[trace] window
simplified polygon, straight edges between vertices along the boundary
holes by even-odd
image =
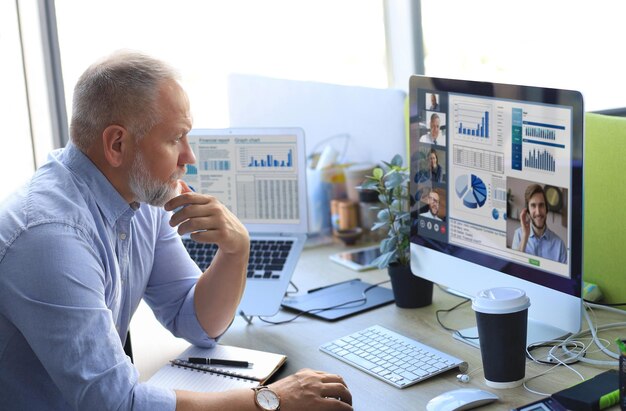
[[[626,10],[626,3],[602,0],[591,3],[562,0],[543,1],[529,0],[513,4],[496,0],[421,0],[425,55],[425,74],[433,76],[522,84],[579,90],[585,97],[585,109],[589,111],[626,106],[626,85],[619,42],[626,36],[626,26],[622,23]]]
[[[0,171],[3,183],[0,187],[0,200],[5,198],[25,181],[28,175],[33,172],[35,166],[28,111],[20,36],[17,13],[16,2],[0,2],[0,53],[3,57],[2,70],[2,76],[0,76],[0,87],[3,97],[0,101],[0,119],[3,125],[1,138],[3,148],[0,152]]]
[[[87,66],[99,58],[121,48],[140,50],[170,63],[181,72],[184,87],[189,94],[195,127],[228,127],[227,75],[231,73],[242,73],[297,80],[309,80],[340,84],[384,88],[388,84],[383,3],[379,0],[305,0],[301,1],[279,0],[256,1],[252,0],[206,1],[180,0],[175,3],[163,0],[116,0],[81,2],[70,0],[56,0],[57,23],[67,104],[70,116],[72,89],[77,79]]]

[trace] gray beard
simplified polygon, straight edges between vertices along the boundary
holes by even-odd
[[[157,207],[161,207],[178,194],[178,187],[173,187],[169,184],[165,184],[151,177],[146,168],[144,159],[142,154],[138,152],[134,160],[129,177],[129,186],[136,198],[136,202],[145,203]],[[182,177],[182,173],[175,173],[171,177],[173,181]]]

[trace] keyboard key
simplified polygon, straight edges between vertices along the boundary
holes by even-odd
[[[376,367],[376,365],[368,360],[365,359],[353,353],[347,353],[342,356],[343,357],[347,360],[351,361],[353,363],[369,370],[370,370]]]

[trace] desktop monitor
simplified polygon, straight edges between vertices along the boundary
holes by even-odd
[[[450,288],[471,298],[483,289],[502,286],[522,288],[530,298],[528,342],[548,341],[580,330],[582,313],[581,297],[583,242],[583,102],[581,94],[575,91],[417,76],[410,78],[410,129],[412,216],[411,249],[411,266],[414,274]],[[462,335],[477,336],[475,329],[461,330]]]

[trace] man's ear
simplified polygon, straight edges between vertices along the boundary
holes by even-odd
[[[118,167],[122,165],[124,160],[127,156],[126,152],[129,147],[129,140],[131,137],[126,129],[119,125],[110,125],[103,131],[102,135],[104,156],[111,167]]]

